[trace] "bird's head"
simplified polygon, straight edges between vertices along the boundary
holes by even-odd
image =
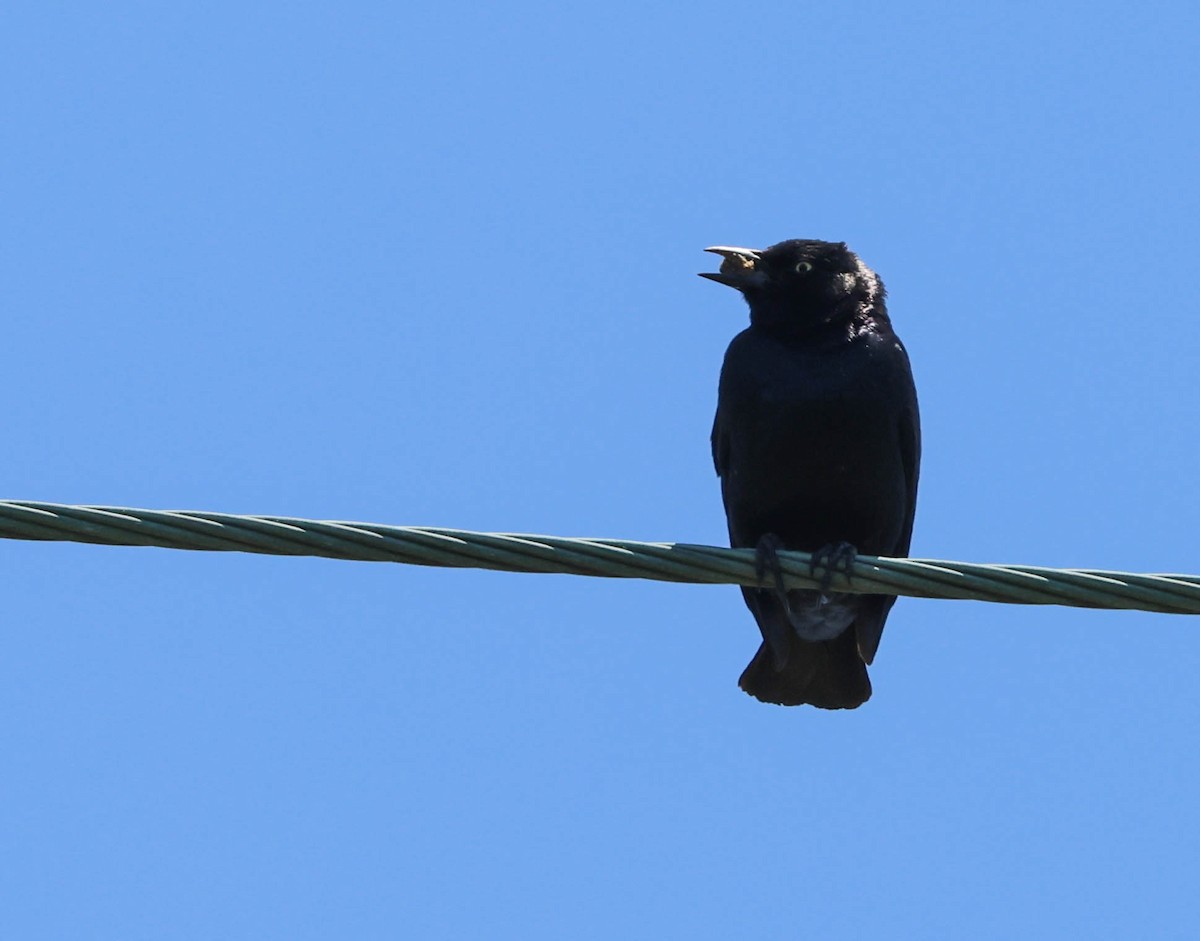
[[[735,288],[742,293],[750,307],[752,324],[787,332],[806,333],[828,325],[852,325],[862,317],[876,314],[885,317],[883,301],[884,289],[881,281],[844,243],[797,239],[782,242],[762,250],[713,245],[705,250],[722,256],[723,260],[718,273],[705,273],[701,276]]]

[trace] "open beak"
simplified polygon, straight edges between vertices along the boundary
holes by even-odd
[[[712,246],[704,250],[723,256],[723,260],[718,273],[700,273],[700,276],[740,290],[761,285],[765,279],[765,275],[755,269],[761,252],[753,249],[725,246]]]

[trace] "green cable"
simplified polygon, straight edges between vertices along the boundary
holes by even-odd
[[[27,501],[0,501],[0,538],[319,557],[525,572],[557,573],[693,583],[757,585],[753,550],[685,544],[496,533],[269,516],[248,516],[195,511],[159,511],[122,507],[66,505]],[[1200,614],[1200,576],[1132,573],[859,556],[847,573],[834,573],[829,586],[836,591],[893,594],[919,597]],[[822,571],[810,574],[808,552],[780,552],[785,585],[790,588],[818,588]]]

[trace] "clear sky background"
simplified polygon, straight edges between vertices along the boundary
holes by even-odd
[[[1198,573],[1197,410],[1200,367],[1200,74],[1195,3],[518,3],[14,3],[0,15],[0,287],[4,309],[0,497],[723,544],[725,523],[707,444],[720,360],[747,313],[735,293],[694,276],[715,264],[702,247],[810,237],[847,241],[887,282],[893,319],[914,361],[926,450],[912,552],[928,558]],[[1,541],[3,650],[0,654],[0,932],[5,938],[422,938],[1195,937],[1200,826],[1200,621],[1176,616],[901,599],[872,672],[875,698],[851,714],[762,706],[735,687],[760,638],[736,589],[225,554]]]

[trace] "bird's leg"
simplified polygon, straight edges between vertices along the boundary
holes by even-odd
[[[787,595],[787,591],[784,585],[782,567],[778,555],[778,550],[785,548],[780,538],[772,533],[766,533],[759,540],[755,549],[755,570],[760,586],[765,582],[768,571],[773,578],[775,594],[784,608],[790,615],[790,608]]]
[[[815,577],[818,568],[823,569],[820,581],[821,599],[822,603],[826,602],[835,574],[840,571],[849,579],[852,567],[857,555],[857,549],[850,543],[844,541],[824,546],[811,554],[809,565],[810,575]]]
[[[755,571],[760,586],[766,582],[769,572],[773,581],[773,592],[782,610],[783,618],[767,615],[762,616],[756,615],[765,644],[770,650],[775,671],[780,673],[784,669],[789,659],[790,644],[788,638],[792,631],[793,614],[784,582],[782,568],[777,552],[784,547],[782,540],[774,534],[768,532],[760,538],[755,548]]]

